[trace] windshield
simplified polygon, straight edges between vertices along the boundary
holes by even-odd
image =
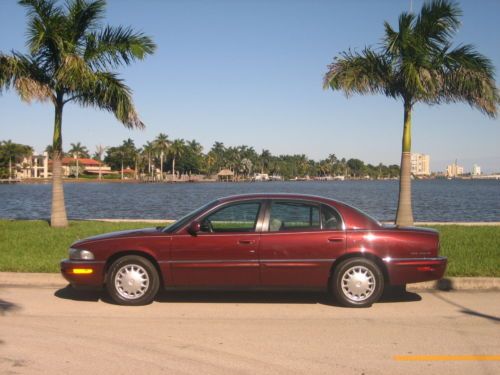
[[[218,200],[214,200],[200,207],[184,216],[180,219],[169,225],[164,228],[163,227],[163,232],[169,233],[173,233],[174,232],[186,224],[208,208],[218,203]]]

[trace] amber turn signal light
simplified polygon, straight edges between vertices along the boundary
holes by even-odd
[[[76,268],[72,269],[71,273],[76,274],[91,274],[93,273],[93,269],[83,268]]]

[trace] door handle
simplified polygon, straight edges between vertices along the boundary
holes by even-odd
[[[255,240],[240,240],[239,239],[238,244],[243,245],[248,245],[255,244]]]
[[[341,242],[345,239],[342,238],[334,237],[330,238],[328,238],[328,241],[333,243],[336,242]]]

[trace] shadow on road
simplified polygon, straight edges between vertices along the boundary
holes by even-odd
[[[449,304],[459,308],[461,313],[468,315],[474,316],[490,320],[496,323],[500,323],[500,317],[486,314],[473,310],[465,306],[459,304],[455,302],[451,301],[440,294],[436,293],[438,292],[433,292],[433,295],[437,298]]]
[[[269,291],[189,291],[169,290],[160,292],[155,299],[156,302],[165,303],[171,302],[180,303],[254,303],[279,304],[319,304],[331,306],[340,306],[325,292]],[[101,301],[109,303],[113,303],[106,293],[99,291],[88,291],[76,290],[68,285],[68,286],[55,292],[55,296],[59,298],[87,302],[96,302]],[[378,303],[413,302],[420,301],[421,297],[417,294],[409,292],[385,293]]]
[[[0,299],[0,315],[4,315],[5,313],[19,310],[20,308],[19,306],[13,303]]]
[[[77,290],[69,285],[64,288],[58,290],[53,294],[57,297],[62,299],[66,299],[85,302],[97,302],[100,300],[104,299],[104,293],[100,291],[93,291]]]

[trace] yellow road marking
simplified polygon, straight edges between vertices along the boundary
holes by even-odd
[[[500,355],[397,355],[392,358],[397,361],[500,361]]]

